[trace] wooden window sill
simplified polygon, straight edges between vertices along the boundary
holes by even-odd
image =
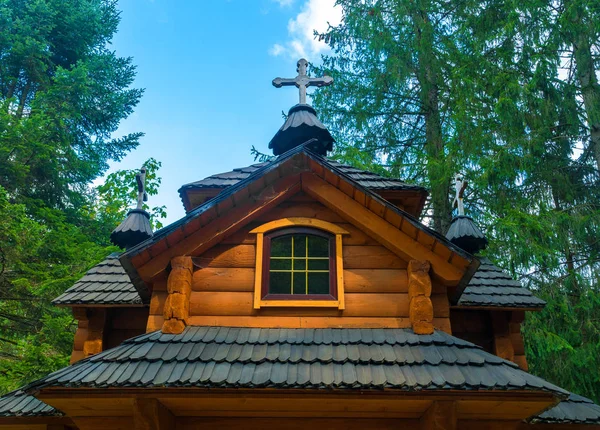
[[[325,307],[330,308],[336,308],[341,309],[340,302],[339,300],[260,300],[257,307],[254,308],[269,307],[316,307],[321,308]]]

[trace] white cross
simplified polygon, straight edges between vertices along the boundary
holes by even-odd
[[[136,180],[138,188],[137,209],[143,209],[143,202],[148,201],[148,196],[145,190],[146,169],[142,167],[139,173],[136,174]]]
[[[468,184],[468,182],[459,175],[455,175],[455,197],[453,201],[453,207],[457,207],[459,216],[464,216],[464,211],[463,198],[464,192]]]
[[[299,90],[299,104],[306,104],[306,88],[310,86],[316,86],[318,87],[331,85],[333,82],[333,78],[329,76],[324,76],[321,78],[309,78],[306,73],[308,63],[306,59],[302,58],[297,63],[297,69],[298,75],[294,78],[275,78],[271,83],[277,88],[284,86],[296,86]]]

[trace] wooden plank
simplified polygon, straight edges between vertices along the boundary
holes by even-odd
[[[364,293],[359,294],[345,294],[346,308],[343,314],[346,317],[408,317],[409,313],[409,301],[408,294],[402,293],[374,294]]]
[[[366,429],[379,430],[396,430],[400,428],[414,428],[419,425],[417,420],[403,419],[405,420],[378,418],[332,418],[325,413],[325,418],[309,418],[297,419],[254,417],[256,418],[241,417],[235,418],[229,417],[183,418],[177,419],[177,430],[184,430],[237,430],[241,429],[252,430],[277,429],[299,430],[314,429],[343,430],[362,430]],[[234,410],[229,416],[236,415]]]
[[[493,419],[510,420],[522,420],[541,413],[544,409],[552,405],[556,401],[550,396],[546,399],[534,398],[532,399],[525,397],[518,401],[510,400],[491,402],[488,400],[457,400],[457,410],[459,418],[467,420],[472,419],[476,419],[489,420]]]
[[[402,269],[407,267],[406,262],[382,246],[345,246],[343,249],[343,261],[345,269]],[[202,254],[198,256],[194,257],[194,263],[203,268],[209,267],[216,268],[254,268],[256,251],[254,245],[217,245]]]
[[[403,293],[376,294],[364,293],[345,293],[345,310],[341,312],[337,309],[321,308],[305,308],[283,307],[254,309],[253,304],[254,297],[252,292],[200,292],[196,291],[191,294],[190,301],[190,316],[250,316],[254,315],[273,316],[335,316],[356,317],[408,317],[408,295]]]
[[[171,430],[175,428],[175,418],[168,408],[161,404],[157,399],[151,398],[135,398],[133,404],[133,412],[134,430]]]
[[[349,232],[349,234],[344,234],[342,237],[344,246],[351,245],[380,245],[376,240],[370,237],[355,226],[346,222],[341,223],[334,223],[341,228]],[[224,239],[221,243],[223,245],[254,244],[256,243],[256,234],[250,233],[250,231],[262,224],[253,222],[241,229],[239,231]]]
[[[154,291],[150,302],[149,315],[162,315],[164,307],[165,302],[168,295],[167,291]]]
[[[302,174],[302,189],[309,194],[337,213],[346,218],[350,222],[356,225],[390,250],[400,256],[406,261],[413,259],[420,260],[427,260],[431,262],[433,273],[448,285],[452,286],[457,285],[464,275],[464,271],[457,268],[410,237],[370,211],[361,204],[327,183],[313,174]],[[445,248],[440,243],[436,248]]]
[[[509,321],[510,313],[498,311],[491,312],[492,325],[494,333],[494,354],[502,358],[512,361],[514,361],[515,352],[513,346],[510,334],[509,325]]]
[[[406,269],[345,269],[344,274],[345,292],[348,293],[408,293],[408,281]]]
[[[523,338],[520,332],[516,333],[511,333],[510,335],[515,355],[523,355],[525,354],[525,350]]]
[[[348,223],[339,223],[338,225],[350,233],[342,236],[343,244],[344,246],[357,245],[382,245],[374,239],[369,236],[357,227],[352,224]]]
[[[423,430],[456,430],[457,426],[457,416],[456,403],[452,401],[435,401],[421,417],[420,428]]]
[[[333,234],[345,235],[349,233],[337,224],[315,218],[292,216],[287,217],[267,222],[250,231],[250,233],[266,233],[276,229],[294,227],[301,227],[314,228],[320,230],[326,231]]]
[[[445,318],[449,318],[450,314],[450,310],[448,298],[446,294],[435,294],[430,297],[431,301],[432,301],[434,313],[434,317]]]
[[[194,264],[202,270],[207,267],[212,268],[249,268],[254,269],[255,263],[256,250],[255,245],[216,245],[205,252],[193,258]]]
[[[383,246],[345,246],[343,249],[343,261],[345,269],[404,269],[408,266],[406,262]]]
[[[197,255],[214,246],[224,238],[237,231],[248,223],[254,220],[300,190],[299,176],[295,175],[283,179],[270,187],[267,195],[264,191],[254,199],[248,199],[242,204],[210,223],[191,235],[176,241],[172,241],[172,248],[137,268],[139,276],[147,282],[165,269],[172,258],[179,255]],[[172,235],[167,237],[171,239]]]
[[[264,223],[284,218],[293,217],[301,217],[312,218],[334,223],[343,223],[347,221],[343,218],[319,202],[313,200],[313,202],[299,203],[286,201],[261,216],[258,220],[260,223]]]
[[[148,322],[146,328],[146,333],[156,331],[161,329],[164,322],[164,318],[163,318],[162,314],[160,315],[150,315],[148,318]]]
[[[112,329],[144,329],[146,326],[147,320],[149,313],[149,307],[144,307],[130,308],[124,307],[122,308],[114,308],[110,310],[110,323]]]
[[[303,316],[289,316],[289,314],[284,316],[191,316],[188,320],[188,325],[201,326],[255,327],[280,328],[410,328],[410,322],[408,318],[391,318],[373,317],[369,318],[345,317]],[[436,323],[436,319],[434,319],[434,326]]]
[[[219,268],[207,267],[195,271],[193,277],[193,282],[192,287],[193,291],[241,291],[250,292],[254,291],[254,268]]]
[[[116,417],[102,416],[97,417],[74,417],[73,420],[79,430],[104,430],[108,429],[115,430],[131,430],[134,425],[132,417],[128,417],[120,416]]]

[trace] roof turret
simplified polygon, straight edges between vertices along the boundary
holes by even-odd
[[[463,180],[458,174],[455,179],[456,187],[456,195],[452,205],[458,208],[458,215],[453,219],[450,227],[445,237],[459,247],[472,254],[475,254],[486,248],[488,242],[485,236],[475,223],[472,218],[464,214],[463,196],[468,182]]]
[[[129,211],[124,221],[117,227],[113,231],[109,237],[112,243],[122,248],[128,249],[142,242],[147,239],[152,237],[153,234],[149,219],[149,214],[143,208],[143,202],[147,201],[148,197],[145,188],[146,169],[142,168],[136,176],[136,180],[138,187],[138,197],[137,208]]]
[[[296,86],[299,90],[299,103],[290,109],[286,120],[269,144],[269,148],[273,150],[274,155],[280,155],[291,149],[312,139],[316,140],[314,144],[310,146],[311,150],[323,155],[332,150],[334,139],[326,128],[316,116],[316,110],[306,103],[306,88],[310,86],[325,86],[333,84],[333,79],[327,75],[321,78],[309,78],[306,73],[308,62],[304,59],[300,59],[297,64],[298,75],[294,78],[277,78],[272,81],[273,85],[278,88],[285,86]]]

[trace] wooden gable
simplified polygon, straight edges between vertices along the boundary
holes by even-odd
[[[192,254],[194,267],[189,305],[188,325],[264,327],[384,327],[409,328],[408,261],[392,252],[352,223],[304,192],[298,193],[265,212],[205,252]],[[251,231],[259,226],[272,221],[291,217],[303,217],[330,222],[350,233],[343,236],[343,272],[345,299],[345,310],[336,309],[279,307],[267,309],[254,309],[253,302],[255,285],[256,237]],[[162,275],[154,284],[150,310],[149,331],[161,328],[164,322],[164,304],[167,298],[167,279]],[[448,290],[443,284],[435,283],[433,289],[434,327],[450,332]]]
[[[450,243],[442,236],[423,225],[406,213],[366,190],[331,166],[327,166],[327,161],[302,147],[298,147],[253,174],[246,180],[237,184],[189,214],[178,222],[156,233],[154,238],[141,244],[122,255],[121,261],[144,299],[149,299],[149,291],[147,283],[167,269],[171,258],[181,255],[198,255],[216,245],[283,201],[302,191],[362,229],[393,253],[406,259],[427,260],[431,262],[433,275],[446,286],[462,289],[477,265],[477,260]]]
[[[146,246],[125,254],[151,295],[148,331],[162,327],[167,299],[167,270],[172,258],[185,255],[192,258],[194,267],[189,269],[191,286],[185,312],[188,325],[215,325],[299,327],[410,327],[407,265],[412,260],[430,261],[433,275],[433,315],[435,327],[450,331],[448,294],[457,291],[473,266],[468,256],[406,214],[344,177],[308,152],[300,151],[238,187],[232,194],[220,196],[201,210],[197,216],[168,231]],[[256,238],[250,231],[262,224],[289,217],[302,217],[334,223],[349,233],[343,237],[343,264],[345,308],[327,309],[284,307],[258,310],[253,305],[253,292],[255,288]]]

